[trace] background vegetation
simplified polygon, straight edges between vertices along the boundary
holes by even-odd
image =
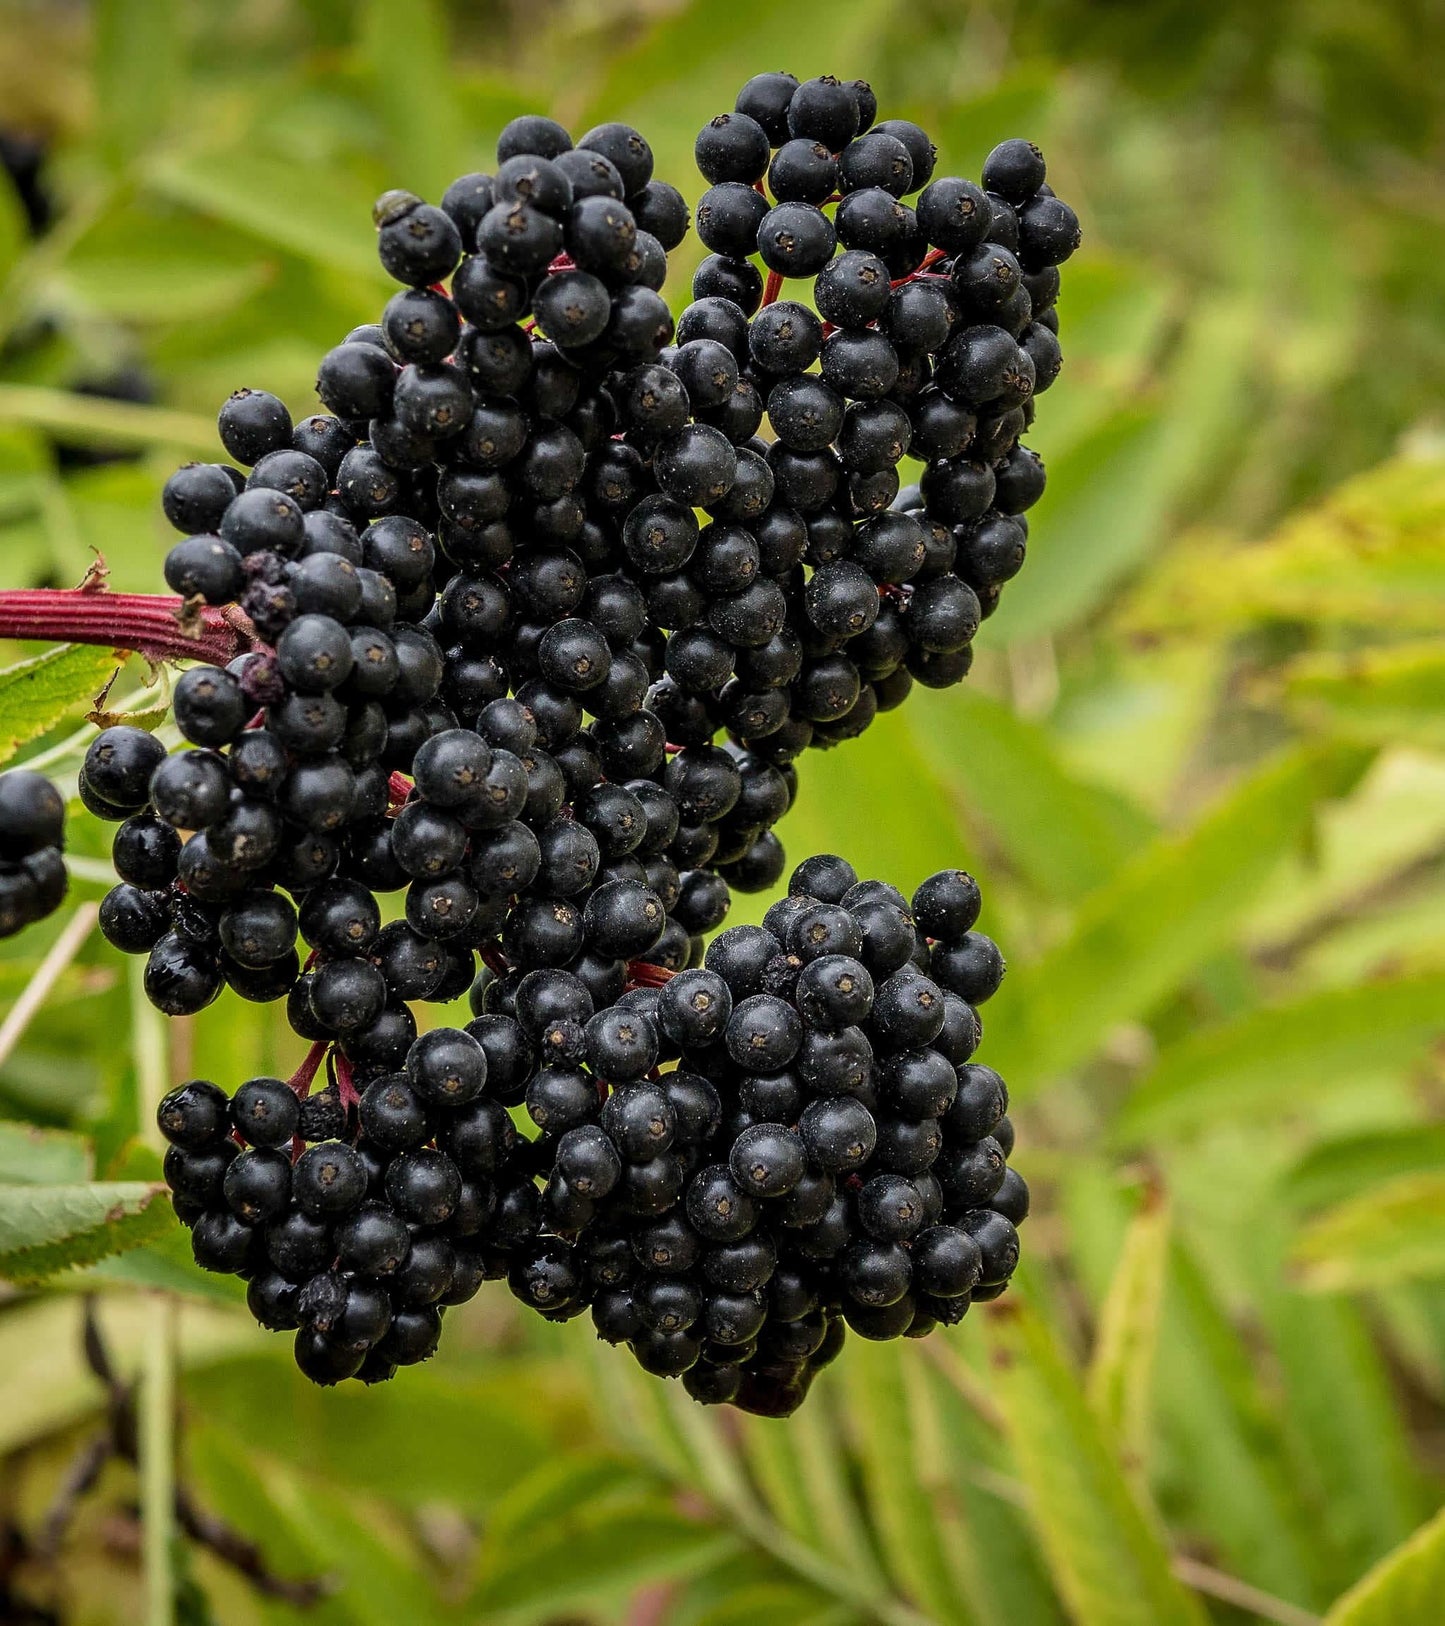
[[[1032,438],[1050,467],[1026,568],[985,630],[971,682],[885,717],[863,741],[804,762],[801,801],[781,830],[793,854],[832,849],[903,885],[953,861],[975,869],[1013,971],[989,1013],[984,1056],[1009,1079],[1034,1206],[1017,1292],[925,1346],[851,1346],[788,1425],[706,1414],[591,1341],[586,1325],[525,1325],[500,1287],[453,1317],[439,1358],[374,1393],[312,1392],[227,1293],[189,1268],[151,1193],[150,1105],[171,1076],[286,1071],[298,1051],[279,1018],[228,998],[196,1020],[162,1026],[81,912],[105,886],[105,833],[76,817],[77,876],[67,910],[1,953],[0,1161],[1,1620],[382,1623],[619,1621],[635,1626],[1031,1626],[1276,1621],[1438,1626],[1445,1592],[1445,1438],[1445,518],[1444,10],[1400,0],[1136,0],[991,0],[549,0],[445,6],[434,0],[0,0],[2,122],[42,139],[48,219],[0,180],[0,566],[4,586],[74,583],[100,549],[119,588],[159,585],[159,482],[181,455],[214,455],[213,409],[237,385],[274,388],[305,411],[318,354],[381,304],[368,203],[387,184],[438,194],[519,110],[636,120],[656,146],[659,172],[695,196],[692,135],[759,68],[869,76],[889,112],[920,118],[963,174],[1002,136],[1035,135],[1088,233],[1060,302],[1067,366]],[[77,651],[0,684],[0,744],[73,775],[79,721],[111,662]],[[186,1496],[255,1539],[275,1576],[327,1578],[330,1594],[304,1615],[171,1527],[170,1398],[177,1396]],[[139,1373],[140,1466],[78,1458]],[[87,1300],[117,1366],[109,1393],[81,1353]],[[131,668],[108,703],[158,705]],[[78,1460],[96,1466],[98,1487],[70,1508]],[[683,301],[695,246],[684,245],[671,294]],[[84,1270],[54,1265],[139,1243]]]

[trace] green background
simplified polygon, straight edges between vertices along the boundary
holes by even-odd
[[[90,935],[0,1064],[0,1277],[0,1465],[0,1619],[377,1622],[624,1622],[631,1626],[1016,1626],[1311,1621],[1438,1510],[1445,1464],[1445,460],[1444,9],[1400,0],[985,4],[938,0],[555,0],[447,7],[434,0],[114,0],[96,5],[0,3],[0,103],[6,127],[44,137],[55,218],[38,239],[0,182],[0,586],[74,585],[100,550],[117,588],[157,589],[166,535],[156,493],[179,457],[216,455],[213,411],[233,387],[267,387],[308,412],[317,356],[384,301],[368,205],[386,185],[438,195],[519,111],[637,122],[656,148],[658,173],[697,197],[691,138],[761,68],[869,77],[887,114],[919,118],[959,174],[1007,135],[1035,137],[1087,233],[1059,302],[1066,366],[1030,437],[1050,469],[1025,568],[982,633],[968,684],[915,697],[852,746],[809,755],[782,837],[794,858],[827,849],[904,886],[949,863],[973,868],[1013,970],[988,1012],[984,1049],[1017,1101],[1018,1163],[1035,1190],[1017,1292],[922,1345],[850,1345],[790,1424],[706,1414],[573,1325],[525,1323],[500,1285],[449,1318],[441,1355],[376,1392],[313,1392],[225,1288],[191,1270],[151,1191],[150,1106],[169,1077],[288,1071],[299,1051],[277,1016],[227,998],[195,1021],[162,1025],[136,996],[135,969]],[[111,1463],[48,1562],[36,1535],[105,1398],[80,1361],[80,1309],[89,1293],[122,1369],[148,1387],[142,1476]],[[0,682],[0,752],[39,753],[72,788],[84,710],[112,663],[82,652]],[[272,1571],[335,1584],[305,1617],[166,1530],[165,1394],[180,1395],[180,1472],[195,1499],[257,1540]],[[1438,1519],[1331,1612],[1330,1621],[1438,1626],[1445,1596],[1445,1524]],[[75,816],[73,897],[58,917],[0,949],[0,1000],[12,1002],[105,875],[106,832]],[[143,712],[164,700],[133,664],[107,704]],[[698,246],[688,239],[667,291],[680,309]],[[93,394],[129,377],[140,404]]]

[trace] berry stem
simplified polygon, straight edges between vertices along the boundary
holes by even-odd
[[[314,1042],[306,1056],[287,1082],[292,1090],[303,1100],[308,1096],[312,1084],[329,1048],[330,1041],[323,1039]]]
[[[398,771],[393,771],[389,777],[388,786],[389,810],[405,805],[413,789],[413,781]]]
[[[642,961],[630,961],[626,967],[628,988],[647,987],[659,988],[666,985],[675,974],[661,966]]]
[[[511,966],[498,947],[484,947],[478,950],[479,957],[484,965],[497,976],[501,977],[510,973]]]
[[[766,307],[777,301],[782,289],[784,278],[782,274],[776,271],[770,271],[765,282],[760,308]]]
[[[24,589],[0,592],[0,637],[23,639],[56,639],[135,652],[151,660],[198,659],[223,664],[257,644],[252,625],[239,610],[187,605],[179,596],[117,593],[91,588],[68,589]]]
[[[352,1065],[347,1057],[338,1050],[333,1055],[336,1081],[340,1103],[349,1115],[353,1106],[359,1105],[360,1097],[354,1086]]]
[[[930,268],[946,258],[946,250],[936,248],[929,251],[920,264],[914,271],[903,277],[892,281],[890,286],[896,288],[921,278],[928,274]]]

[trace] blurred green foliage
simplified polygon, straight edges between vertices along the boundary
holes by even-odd
[[[155,494],[177,457],[213,452],[212,411],[234,386],[268,387],[305,406],[318,354],[380,305],[368,204],[388,184],[429,192],[488,160],[495,131],[519,110],[637,121],[656,147],[659,173],[693,195],[692,134],[758,69],[868,76],[889,112],[919,118],[963,174],[1002,136],[1034,135],[1087,230],[1060,302],[1067,366],[1033,437],[1050,467],[1027,567],[984,632],[971,682],[886,716],[862,742],[810,758],[783,834],[793,855],[833,849],[905,886],[947,862],[974,867],[1014,970],[989,1012],[985,1056],[1009,1077],[1034,1204],[1019,1291],[923,1348],[853,1344],[790,1424],[708,1415],[571,1327],[524,1326],[500,1289],[453,1316],[437,1361],[374,1393],[316,1393],[151,1216],[150,1104],[167,1076],[288,1070],[297,1045],[273,1015],[230,1001],[162,1033],[119,958],[88,938],[0,1066],[0,1192],[30,1191],[30,1236],[94,1264],[0,1296],[0,1618],[109,1623],[144,1618],[129,1468],[109,1465],[52,1565],[24,1552],[106,1402],[80,1357],[80,1293],[92,1293],[122,1373],[154,1360],[161,1290],[178,1294],[184,1477],[200,1501],[257,1540],[272,1571],[334,1579],[318,1623],[648,1621],[664,1626],[974,1626],[1273,1621],[1438,1626],[1445,1589],[1444,1459],[1445,1283],[1445,442],[1445,186],[1445,10],[1401,0],[1141,0],[1135,4],[845,0],[541,0],[445,6],[437,0],[0,0],[0,100],[6,127],[41,139],[54,218],[32,238],[20,195],[0,184],[0,524],[5,586],[75,583],[99,549],[118,588],[154,588],[165,534]],[[78,705],[109,671],[86,655],[67,686],[48,667],[0,684],[4,745],[74,778]],[[151,1551],[185,1621],[297,1621],[209,1553]],[[69,923],[65,914],[0,951],[0,999],[16,999]],[[77,907],[105,885],[105,833],[75,818]],[[105,704],[158,718],[165,694],[127,670]],[[153,1519],[169,1483],[163,1449],[141,1498]],[[36,1277],[10,1249],[0,1202],[0,1275]],[[686,244],[669,291],[681,303],[697,247]]]

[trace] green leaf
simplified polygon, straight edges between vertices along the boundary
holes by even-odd
[[[114,165],[123,164],[164,136],[170,112],[184,88],[184,18],[178,0],[100,0],[95,9],[95,58],[94,79],[97,102],[97,133],[102,150]]]
[[[0,671],[0,763],[10,760],[21,746],[41,736],[67,718],[89,708],[118,664],[111,650],[87,645],[61,645]]]
[[[454,69],[445,14],[432,0],[366,0],[360,21],[359,43],[387,129],[390,151],[399,166],[394,184],[410,188],[435,202],[466,165],[466,132],[453,88]]]
[[[0,424],[20,424],[44,430],[66,445],[143,449],[158,445],[211,458],[217,455],[218,444],[214,421],[188,413],[39,386],[0,383]]]
[[[376,258],[375,233],[370,221],[371,195],[344,174],[328,173],[264,151],[236,150],[166,156],[150,167],[148,179],[154,190],[205,215],[225,221],[261,241],[288,250],[329,269],[360,278],[363,284],[383,285],[386,279]]]
[[[1062,1597],[1078,1626],[1203,1626],[1205,1615],[1194,1598],[1172,1575],[1168,1553],[1153,1517],[1136,1500],[1079,1382],[1037,1312],[1024,1304],[998,1305],[986,1318],[994,1391],[1006,1415],[1014,1458],[1029,1495],[1033,1526]]]
[[[1378,1564],[1332,1606],[1324,1626],[1438,1626],[1445,1589],[1445,1508]]]
[[[624,1488],[621,1494],[608,1487],[592,1498],[571,1500],[521,1541],[490,1547],[471,1603],[490,1620],[514,1622],[546,1621],[565,1613],[621,1601],[639,1586],[685,1575],[722,1560],[737,1548],[735,1542],[712,1525],[682,1516],[670,1500],[655,1492]]]
[[[1149,1186],[1140,1209],[1131,1222],[1100,1315],[1095,1349],[1088,1374],[1087,1391],[1091,1403],[1118,1447],[1126,1472],[1143,1477],[1148,1465],[1152,1436],[1153,1380],[1170,1247],[1171,1213],[1161,1190]]]
[[[1411,1280],[1436,1280],[1445,1276],[1445,1173],[1436,1170],[1400,1176],[1329,1209],[1303,1228],[1294,1253],[1302,1285],[1317,1292],[1363,1291]]]
[[[19,1283],[35,1283],[76,1265],[85,1265],[136,1246],[158,1235],[175,1223],[164,1185],[133,1181],[59,1185],[0,1185],[0,1277]]]
[[[91,1174],[91,1157],[86,1142],[79,1136],[62,1131],[48,1130],[13,1121],[2,1121],[0,1125],[0,1185],[37,1185],[74,1184],[86,1181]]]
[[[1306,725],[1361,740],[1385,744],[1410,742],[1435,752],[1445,747],[1445,653],[1436,639],[1425,643],[1299,657],[1284,669],[1281,680],[1285,705]]]
[[[1306,747],[1277,756],[1220,799],[1188,830],[1161,836],[1082,903],[1070,934],[1040,959],[1014,973],[996,1007],[989,1005],[989,1061],[1023,1091],[1090,1056],[1114,1024],[1142,1016],[1228,943],[1275,866],[1309,831],[1319,803],[1349,790],[1369,763],[1369,753],[1350,747]]]
[[[936,1437],[919,1418],[926,1378],[915,1349],[875,1341],[852,1340],[842,1376],[850,1398],[849,1413],[882,1557],[899,1593],[914,1600],[931,1620],[971,1623],[978,1619],[967,1599],[966,1580],[970,1566],[960,1563],[954,1512],[924,1470],[923,1461]]]
[[[920,750],[929,753],[947,787],[987,826],[990,838],[1041,895],[1070,901],[1103,884],[1155,832],[1149,818],[1117,794],[1079,779],[1065,767],[1047,731],[976,688],[964,685],[945,693],[916,688],[907,705],[908,727]]]
[[[1282,1201],[1296,1210],[1315,1210],[1356,1194],[1364,1188],[1399,1175],[1445,1167],[1445,1124],[1417,1124],[1402,1128],[1333,1138],[1311,1148],[1282,1177],[1278,1189]]]
[[[1315,1543],[1319,1534],[1302,1499],[1300,1480],[1276,1396],[1265,1393],[1256,1349],[1246,1343],[1226,1315],[1191,1250],[1176,1237],[1167,1278],[1165,1313],[1157,1360],[1159,1440],[1152,1483],[1175,1524],[1209,1531],[1227,1569],[1253,1584],[1304,1605],[1314,1600]]]
[[[480,1377],[428,1367],[408,1373],[416,1382],[373,1387],[347,1386],[322,1396],[293,1370],[286,1344],[255,1331],[246,1357],[227,1362],[208,1376],[209,1409],[242,1432],[251,1418],[265,1413],[278,1437],[308,1439],[309,1464],[318,1474],[414,1508],[443,1497],[471,1511],[491,1507],[547,1449],[546,1419],[513,1404],[518,1384],[535,1381],[536,1370],[498,1360]],[[427,1438],[427,1451],[418,1454],[417,1439]]]
[[[1219,628],[1282,619],[1395,630],[1415,629],[1432,636],[1438,629],[1438,605],[1445,590],[1445,557],[1438,542],[1445,519],[1445,460],[1428,458],[1391,460],[1345,484],[1314,509],[1288,519],[1275,535],[1262,543],[1215,542],[1182,549],[1151,575],[1127,613],[1127,629],[1157,633],[1218,635]]]
[[[1445,975],[1438,974],[1311,993],[1290,1005],[1254,1010],[1236,1020],[1191,1033],[1162,1052],[1153,1068],[1123,1107],[1118,1133],[1126,1141],[1223,1122],[1246,1110],[1252,1113],[1296,1110],[1311,1088],[1327,1087],[1331,1078],[1347,1080],[1355,1070],[1383,1075],[1407,1066],[1445,1027]]]

